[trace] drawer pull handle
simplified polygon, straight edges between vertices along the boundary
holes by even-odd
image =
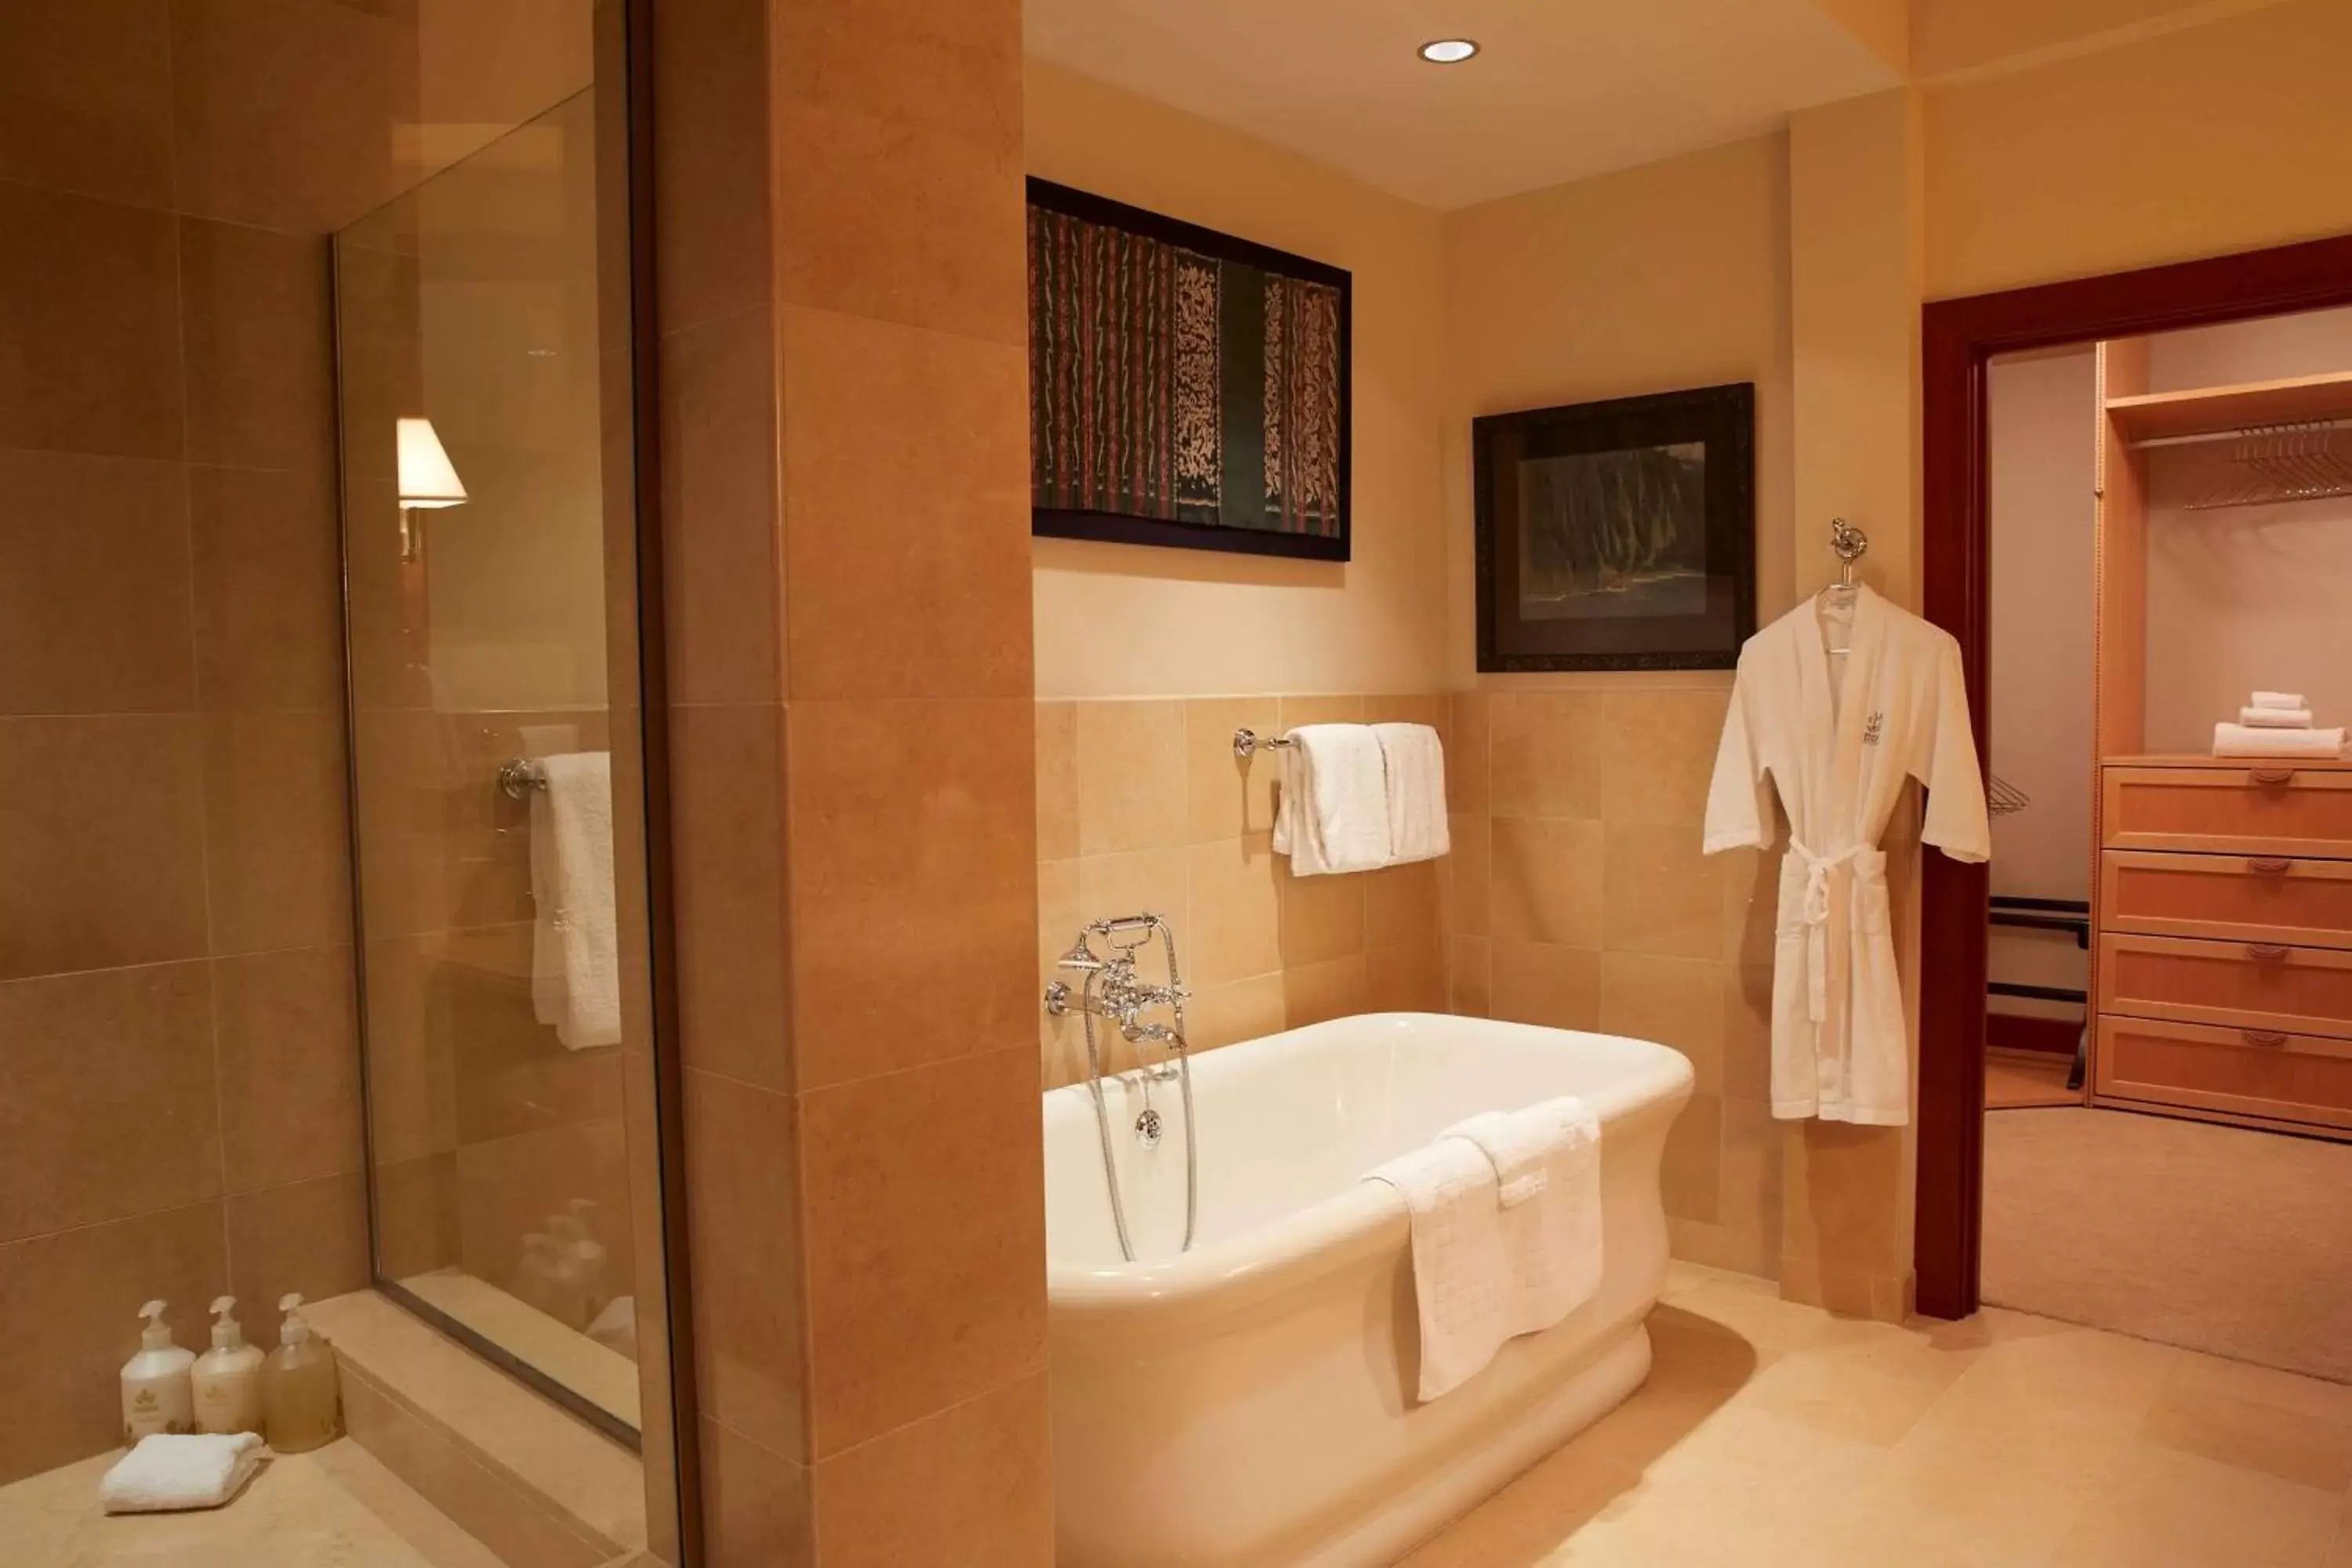
[[[2283,1033],[2248,1029],[2242,1031],[2243,1041],[2249,1046],[2263,1047],[2275,1047],[2286,1045],[2287,1036]]]
[[[2253,783],[2264,785],[2283,785],[2291,784],[2295,776],[2294,769],[2256,768],[2251,771],[2250,776]]]
[[[2249,858],[2247,863],[2250,870],[2263,874],[2282,874],[2293,869],[2294,860],[2284,857],[2257,857]]]
[[[2289,953],[2289,948],[2284,944],[2265,943],[2248,943],[2244,949],[2248,956],[2257,961],[2273,962],[2286,959]]]

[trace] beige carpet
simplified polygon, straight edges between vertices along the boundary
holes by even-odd
[[[1988,1050],[1986,1058],[1986,1106],[1990,1110],[2040,1106],[2080,1105],[2082,1095],[2064,1087],[2073,1067],[2072,1058],[2047,1054]]]
[[[2118,1111],[2071,1108],[1998,1110],[1987,1116],[1981,1293],[1987,1302],[2342,1382],[2352,1382],[2352,1145]]]

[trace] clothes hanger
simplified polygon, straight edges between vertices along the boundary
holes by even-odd
[[[1864,531],[1841,517],[1831,521],[1831,548],[1840,560],[1839,580],[1822,590],[1817,597],[1816,604],[1850,612],[1858,596],[1859,586],[1854,581],[1853,565],[1868,550],[1868,540]],[[1848,653],[1851,646],[1828,645],[1825,651],[1833,657]],[[1850,638],[1851,619],[1845,623]]]

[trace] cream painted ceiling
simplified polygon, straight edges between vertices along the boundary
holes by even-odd
[[[1898,75],[1809,0],[1026,0],[1028,52],[1336,165],[1383,189],[1434,208],[1454,208],[1770,131],[1790,110],[1897,85]],[[1417,45],[1442,37],[1472,37],[1483,52],[1465,65],[1436,68],[1415,58]]]

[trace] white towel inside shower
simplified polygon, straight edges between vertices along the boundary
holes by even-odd
[[[595,752],[558,754],[537,759],[544,785],[532,793],[530,805],[530,859],[534,904],[532,998],[536,1019],[555,1028],[561,1043],[573,1050],[617,1043],[621,1037],[612,836],[613,814],[609,753]]]

